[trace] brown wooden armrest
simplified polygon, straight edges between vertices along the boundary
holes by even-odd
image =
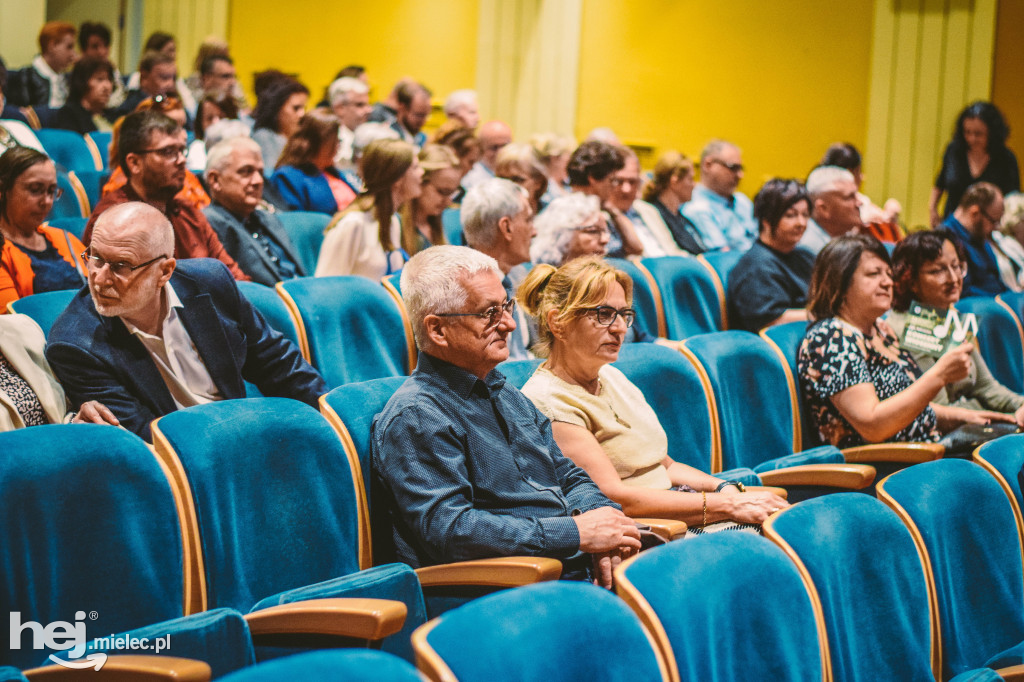
[[[543,581],[556,580],[560,577],[562,568],[560,561],[554,559],[538,557],[499,557],[418,568],[416,572],[423,587],[455,585],[469,585],[503,587],[514,587]]]
[[[940,459],[944,453],[944,446],[937,443],[882,443],[859,446],[843,449],[842,453],[847,463],[891,462],[913,464]]]
[[[245,618],[253,636],[285,634],[324,634],[371,640],[378,640],[398,632],[404,624],[408,609],[404,603],[392,600],[355,598],[329,598],[304,601],[271,607],[247,614]]]
[[[745,486],[746,491],[753,492],[768,492],[773,493],[784,499],[788,499],[788,491],[781,487],[767,486]]]
[[[1024,682],[1024,665],[1016,665],[998,669],[995,672],[1005,680],[1010,680],[1014,682]]]
[[[841,488],[855,490],[865,488],[873,482],[876,474],[874,467],[862,464],[806,464],[757,474],[762,482],[770,485],[786,487],[795,486],[820,486]]]
[[[189,682],[205,682],[211,679],[211,669],[207,663],[195,660],[168,656],[122,655],[113,655],[107,657],[100,670],[88,669],[72,669],[56,664],[24,671],[24,675],[32,681],[58,682],[64,680],[72,681],[86,679],[102,682],[158,682],[162,681]]]
[[[687,526],[685,522],[670,519],[652,518],[635,518],[633,519],[637,524],[649,526],[652,532],[653,532],[667,541],[672,541],[681,538],[686,534]]]

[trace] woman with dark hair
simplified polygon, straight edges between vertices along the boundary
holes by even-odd
[[[755,333],[764,327],[807,319],[807,292],[815,257],[809,250],[797,246],[806,230],[810,213],[810,201],[805,188],[798,180],[772,179],[765,183],[754,199],[753,214],[759,225],[759,236],[752,246],[739,260],[729,275],[727,297],[730,328],[744,329]]]
[[[253,112],[253,139],[260,145],[265,167],[265,174],[269,177],[277,166],[277,162],[289,138],[298,130],[299,122],[304,115],[309,96],[309,88],[291,77],[275,76],[261,89],[257,89],[257,102]]]
[[[95,131],[111,131],[112,127],[105,115],[114,86],[113,81],[114,67],[108,60],[89,57],[84,57],[76,63],[71,72],[68,99],[65,105],[55,113],[52,123],[52,127],[76,132],[83,135]]]
[[[277,167],[270,178],[270,183],[278,192],[291,210],[299,210],[333,214],[348,207],[357,196],[356,190],[346,182],[333,163],[339,144],[338,133],[341,121],[328,109],[316,108],[302,118],[296,131],[291,135],[277,163]]]
[[[206,133],[212,125],[221,120],[239,118],[239,110],[235,99],[229,94],[218,93],[205,95],[200,100],[194,125],[194,139],[189,148],[187,164],[190,171],[205,171],[207,156]]]
[[[944,229],[916,232],[897,245],[893,255],[894,291],[893,310],[886,319],[898,336],[902,337],[912,301],[937,309],[944,314],[960,300],[967,264],[963,250],[951,233]],[[947,406],[947,417],[964,421],[986,420],[1012,422],[1024,427],[1024,396],[1012,392],[993,377],[979,351],[975,349],[971,355],[971,368],[966,378],[942,387],[933,401],[938,405]],[[923,352],[911,352],[922,371],[935,365],[936,358]]]
[[[86,249],[80,240],[66,231],[43,225],[61,191],[58,187],[55,165],[45,154],[27,147],[14,147],[0,156],[0,234],[5,238],[0,254],[0,311],[6,312],[8,302],[37,293],[80,288],[86,281],[86,267],[81,255]]]
[[[933,366],[923,373],[909,352],[901,348],[894,330],[881,318],[892,306],[893,282],[889,255],[882,243],[870,235],[846,235],[830,241],[817,256],[811,280],[808,308],[811,324],[801,345],[798,357],[799,376],[809,408],[823,441],[841,448],[888,441],[938,441],[942,430],[949,430],[959,423],[940,423],[940,416],[930,403],[944,386],[963,380],[970,371],[973,345],[967,342],[945,353]]]
[[[863,181],[861,153],[850,143],[835,143],[830,145],[818,166],[836,166],[850,171],[853,175],[858,190],[857,197],[860,202],[860,213],[862,221],[876,238],[885,241],[896,242],[904,237],[898,223],[902,207],[896,199],[891,198],[886,201],[883,208],[874,204],[869,197],[860,192]]]
[[[942,165],[929,199],[930,218],[932,227],[936,227],[958,207],[962,196],[968,187],[978,182],[988,182],[997,186],[1003,194],[1020,191],[1020,179],[1018,162],[1012,151],[1005,144],[1010,131],[999,109],[989,102],[979,101],[970,105],[961,112],[958,118],[953,138],[945,150]],[[946,197],[943,214],[938,213],[938,204],[944,193]]]

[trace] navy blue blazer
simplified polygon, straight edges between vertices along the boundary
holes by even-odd
[[[275,170],[270,179],[270,183],[284,199],[290,210],[298,210],[334,214],[340,209],[327,180],[319,169],[311,165],[283,166]],[[325,171],[343,180],[357,196],[359,192],[334,168]]]
[[[303,359],[296,345],[268,325],[261,314],[241,295],[229,270],[215,259],[179,260],[170,281],[182,304],[181,319],[214,382],[225,399],[243,398],[246,394],[244,379],[252,383],[266,396],[295,398],[317,408],[317,399],[328,390],[320,374]],[[108,406],[124,427],[149,441],[151,421],[178,409],[157,368],[141,341],[130,333],[120,318],[98,315],[86,285],[54,323],[47,340],[46,357],[74,406],[93,399]]]

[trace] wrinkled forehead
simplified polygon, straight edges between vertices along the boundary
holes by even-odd
[[[481,309],[503,303],[508,296],[497,274],[491,271],[482,271],[470,276],[463,274],[460,278],[467,295],[467,305],[470,310]]]

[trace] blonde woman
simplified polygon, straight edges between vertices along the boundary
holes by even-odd
[[[671,150],[662,154],[657,161],[653,173],[653,180],[644,188],[642,199],[656,208],[680,248],[695,255],[702,253],[707,249],[697,229],[690,220],[681,213],[681,207],[690,200],[695,184],[694,166],[692,161],[678,151]]]
[[[531,207],[536,215],[547,205],[541,201],[547,189],[548,179],[544,167],[533,148],[527,144],[511,143],[501,149],[498,153],[495,160],[495,176],[509,180],[522,187],[527,192]]]
[[[442,214],[451,204],[453,198],[460,189],[461,173],[458,157],[449,146],[436,144],[426,144],[418,155],[420,166],[423,170],[422,193],[407,203],[401,212],[402,235],[402,248],[411,256],[428,247],[447,243],[442,223]]]
[[[357,275],[377,280],[401,270],[409,256],[401,247],[400,223],[395,213],[408,201],[421,195],[423,173],[412,145],[400,140],[377,140],[366,147],[362,157],[362,167],[365,190],[345,211],[337,215],[327,229],[314,276]]]
[[[554,133],[538,133],[530,137],[530,143],[544,167],[548,178],[547,188],[541,200],[542,204],[546,205],[555,199],[569,193],[567,167],[572,152],[577,145],[574,139]]]

